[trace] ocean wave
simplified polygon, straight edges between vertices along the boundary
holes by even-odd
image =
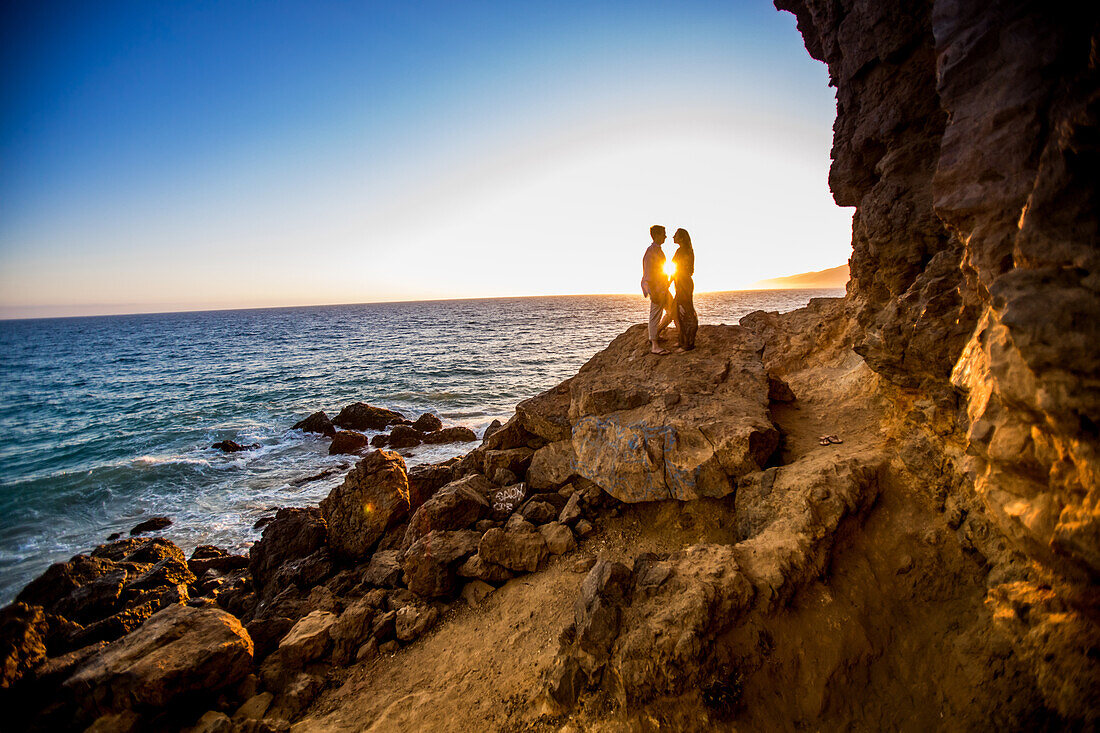
[[[134,465],[168,465],[172,464],[181,465],[199,465],[208,466],[212,464],[208,459],[192,457],[184,455],[164,455],[160,456],[150,455],[144,455],[136,458],[129,462]],[[114,464],[114,466],[122,465],[124,464]]]

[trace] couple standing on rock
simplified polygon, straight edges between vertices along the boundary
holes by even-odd
[[[648,332],[652,354],[666,355],[671,353],[659,345],[660,334],[671,322],[675,322],[678,334],[678,346],[676,351],[680,353],[694,349],[698,320],[692,301],[693,295],[694,254],[690,237],[684,228],[677,229],[672,240],[679,246],[673,256],[671,272],[666,269],[666,258],[661,246],[666,241],[666,229],[660,225],[655,225],[650,228],[652,243],[647,249],[643,257],[642,293],[651,299]],[[670,291],[670,278],[675,287],[675,296]]]

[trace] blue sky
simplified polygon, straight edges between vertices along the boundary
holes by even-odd
[[[826,181],[834,102],[824,66],[808,58],[791,17],[762,2],[535,2],[367,3],[361,2],[7,3],[0,49],[3,68],[0,126],[0,316],[585,292],[633,292],[649,223],[690,229],[697,247],[700,290],[734,289],[759,279],[842,264],[850,252],[850,212],[832,206]]]

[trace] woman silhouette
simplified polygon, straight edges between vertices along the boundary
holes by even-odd
[[[694,286],[692,277],[694,273],[694,254],[690,237],[686,229],[680,228],[674,233],[673,241],[679,246],[672,258],[675,265],[673,281],[675,287],[674,314],[679,340],[678,352],[693,350],[698,327],[698,319],[693,304],[693,296]]]

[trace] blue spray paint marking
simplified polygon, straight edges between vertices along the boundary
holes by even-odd
[[[678,447],[678,432],[670,425],[653,427],[642,424],[624,425],[615,417],[588,416],[579,420],[573,430],[574,454],[571,464],[571,471],[598,483],[612,495],[639,497],[641,502],[693,495],[696,482],[693,472],[672,466],[667,456]],[[613,445],[625,445],[625,449],[612,457],[614,464],[624,470],[609,475],[599,474],[590,466],[581,464],[576,455],[591,448],[592,439],[578,438],[578,431],[582,427],[594,434],[599,444],[594,447],[600,463],[606,465],[609,457],[609,448]],[[650,459],[649,448],[659,446],[657,464]]]

